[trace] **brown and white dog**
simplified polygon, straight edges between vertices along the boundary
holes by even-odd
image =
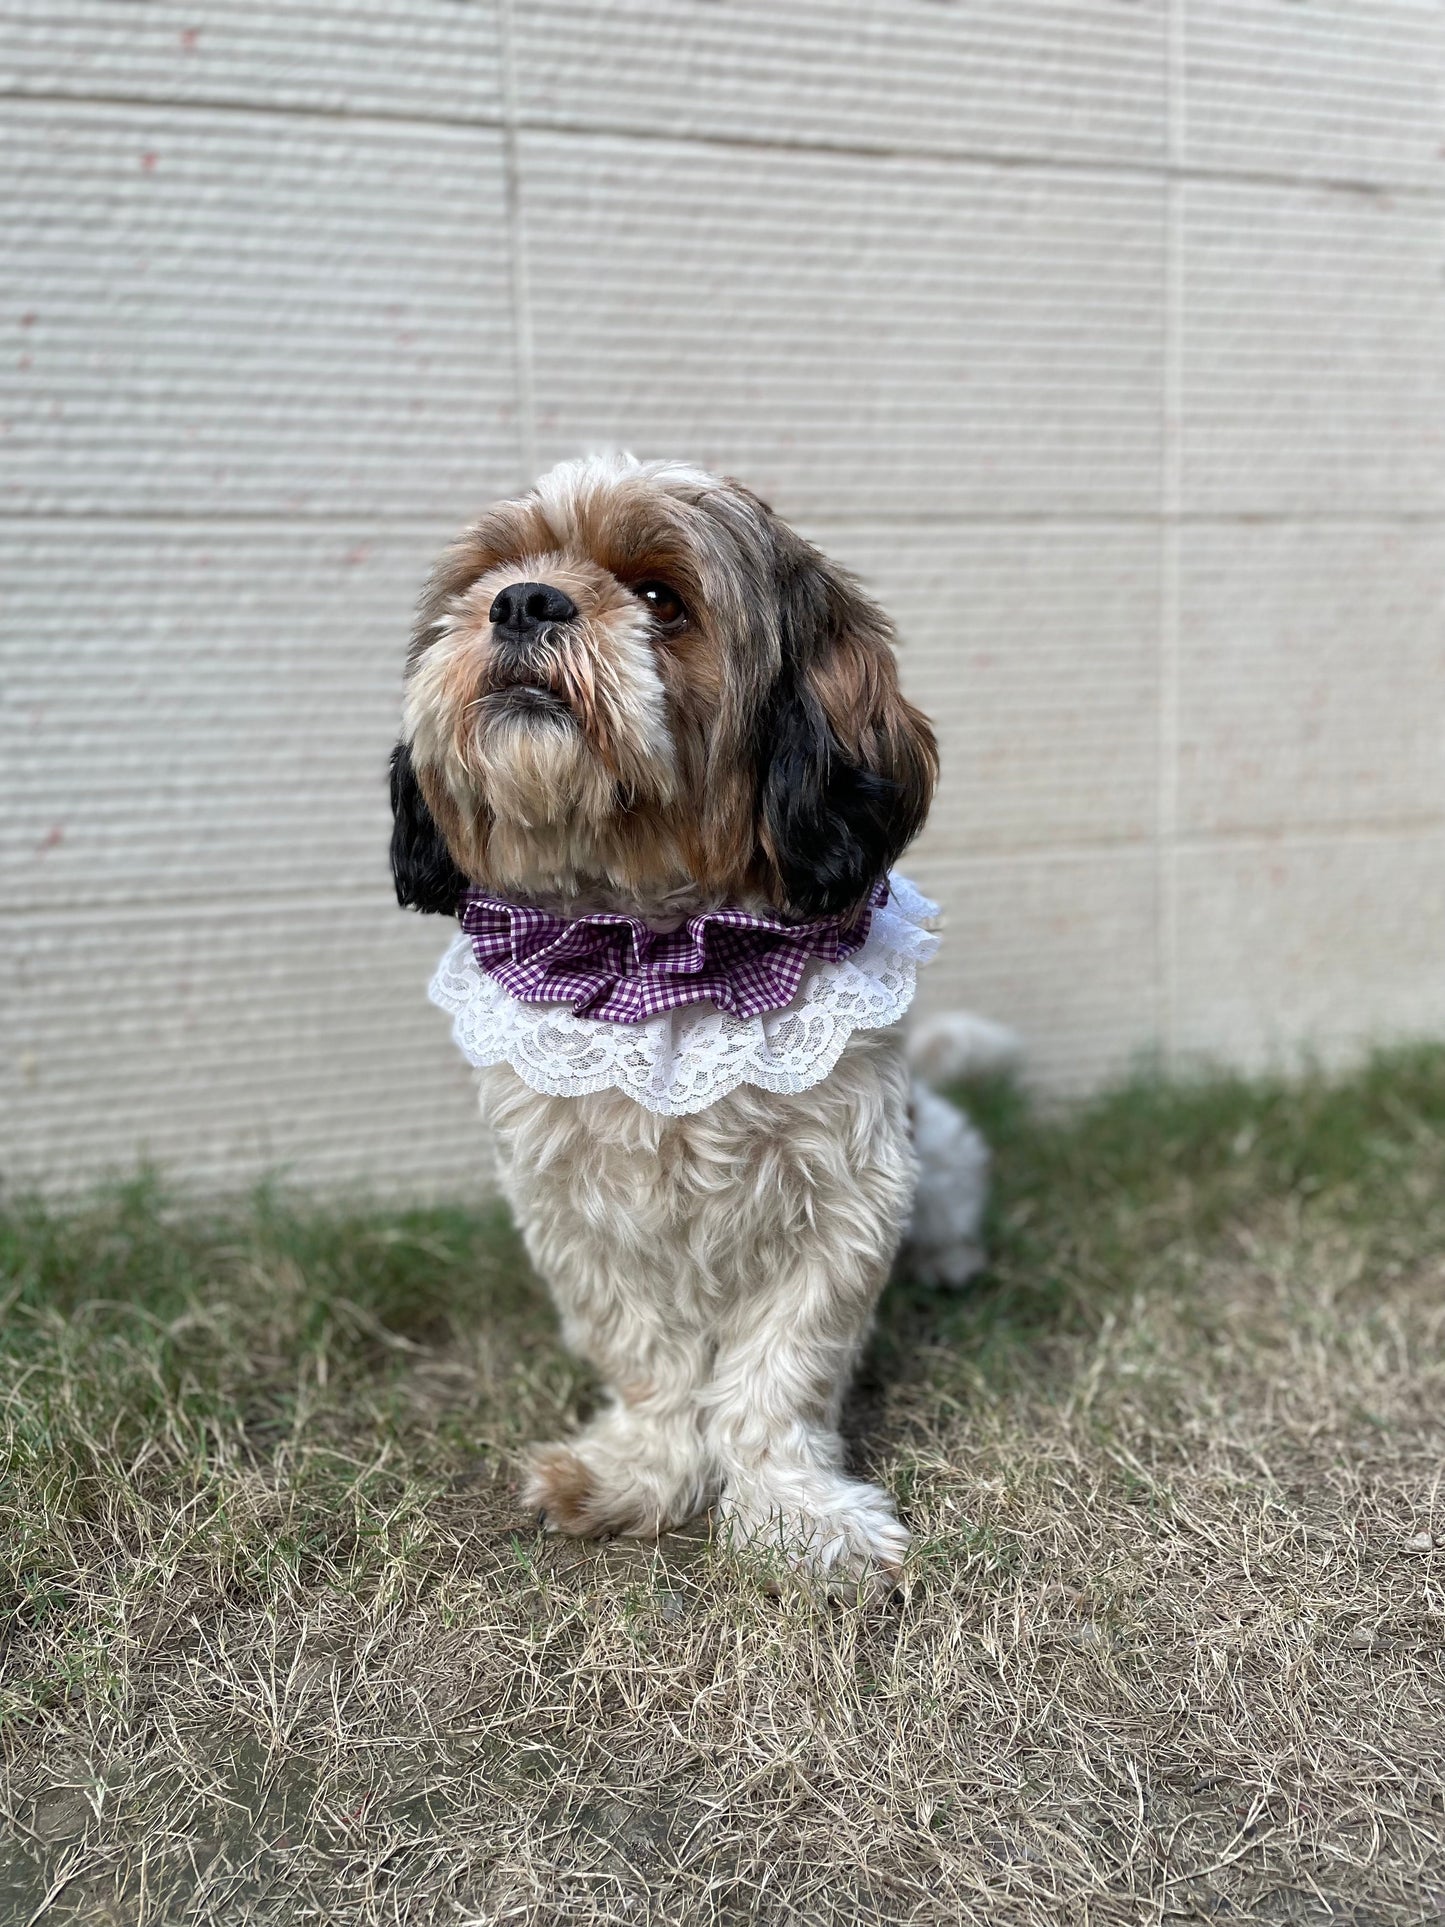
[[[560,465],[526,494],[493,507],[442,556],[421,602],[407,665],[403,737],[393,759],[393,869],[402,904],[452,914],[468,885],[565,916],[622,910],[661,930],[723,903],[801,920],[856,913],[926,817],[938,768],[932,729],[900,691],[888,619],[862,589],[744,488],[685,465],[606,455]],[[655,1535],[715,1502],[722,1537],[772,1549],[797,1573],[825,1581],[892,1582],[908,1542],[887,1494],[845,1472],[839,1408],[882,1287],[910,1222],[914,1274],[959,1283],[976,1268],[988,1153],[965,1119],[914,1080],[897,1026],[855,1031],[822,1081],[788,1094],[742,1084],[694,1115],[661,1116],[617,1090],[543,1096],[503,1063],[480,1072],[482,1109],[495,1141],[500,1179],[534,1264],[555,1294],[566,1342],[594,1365],[608,1394],[600,1414],[574,1437],[533,1452],[526,1498],[554,1530]],[[1008,1053],[1007,1033],[961,1018],[915,1035],[911,1057],[936,1082]]]

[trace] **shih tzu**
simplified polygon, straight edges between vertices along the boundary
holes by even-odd
[[[555,1295],[566,1343],[591,1362],[607,1390],[601,1413],[572,1438],[533,1451],[526,1499],[555,1531],[654,1535],[712,1504],[724,1540],[765,1548],[813,1582],[892,1583],[907,1537],[884,1490],[848,1475],[838,1428],[841,1402],[880,1293],[906,1234],[913,1275],[959,1284],[977,1267],[988,1152],[964,1117],[925,1087],[1008,1055],[1009,1035],[973,1018],[936,1019],[905,1043],[900,1029],[934,910],[890,867],[926,817],[938,767],[930,724],[900,692],[888,619],[855,582],[741,486],[685,465],[609,455],[561,464],[526,494],[493,507],[444,554],[423,596],[407,662],[403,733],[392,764],[394,878],[400,903],[461,919],[432,987],[478,1077],[500,1175],[532,1261]]]

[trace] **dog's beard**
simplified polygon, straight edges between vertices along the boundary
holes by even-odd
[[[486,630],[463,625],[440,637],[418,667],[407,694],[406,723],[414,761],[444,792],[474,857],[472,872],[519,889],[566,889],[574,880],[615,872],[619,847],[636,848],[638,812],[662,812],[675,802],[679,785],[676,751],[668,720],[667,696],[654,662],[646,621],[628,608],[563,632],[519,662],[498,655]]]
[[[534,696],[531,691],[503,690],[483,696],[465,759],[470,788],[482,798],[496,821],[522,833],[566,826],[600,828],[618,807],[618,785],[571,710],[554,695]]]

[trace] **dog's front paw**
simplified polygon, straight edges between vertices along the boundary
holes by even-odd
[[[760,1558],[774,1578],[787,1578],[827,1593],[886,1595],[898,1583],[908,1543],[908,1533],[896,1516],[892,1500],[880,1487],[835,1473],[811,1470],[778,1477],[741,1479],[728,1485],[720,1505],[720,1529],[726,1544]]]
[[[571,1441],[537,1446],[531,1451],[523,1498],[529,1509],[542,1515],[547,1528],[576,1536],[638,1535],[652,1537],[686,1521],[705,1503],[705,1469],[694,1430],[686,1419],[666,1425],[636,1421],[624,1410],[611,1409]]]
[[[611,1521],[612,1509],[592,1469],[578,1451],[563,1442],[537,1446],[530,1451],[522,1501],[547,1529],[578,1536],[586,1536],[619,1529]]]

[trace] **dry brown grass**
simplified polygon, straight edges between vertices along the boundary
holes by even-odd
[[[960,1301],[896,1286],[854,1411],[858,1455],[896,1490],[917,1537],[906,1588],[889,1608],[774,1600],[698,1535],[655,1546],[575,1546],[537,1538],[513,1502],[514,1451],[585,1397],[503,1228],[466,1213],[324,1216],[265,1200],[245,1215],[174,1210],[147,1187],[69,1217],[17,1208],[3,1230],[3,1762],[0,1921],[541,1922],[1415,1923],[1445,1919],[1445,1053],[1398,1058],[1339,1088],[1132,1090],[1062,1124],[1031,1119],[1003,1093],[988,1102],[1002,1173],[995,1270]]]

